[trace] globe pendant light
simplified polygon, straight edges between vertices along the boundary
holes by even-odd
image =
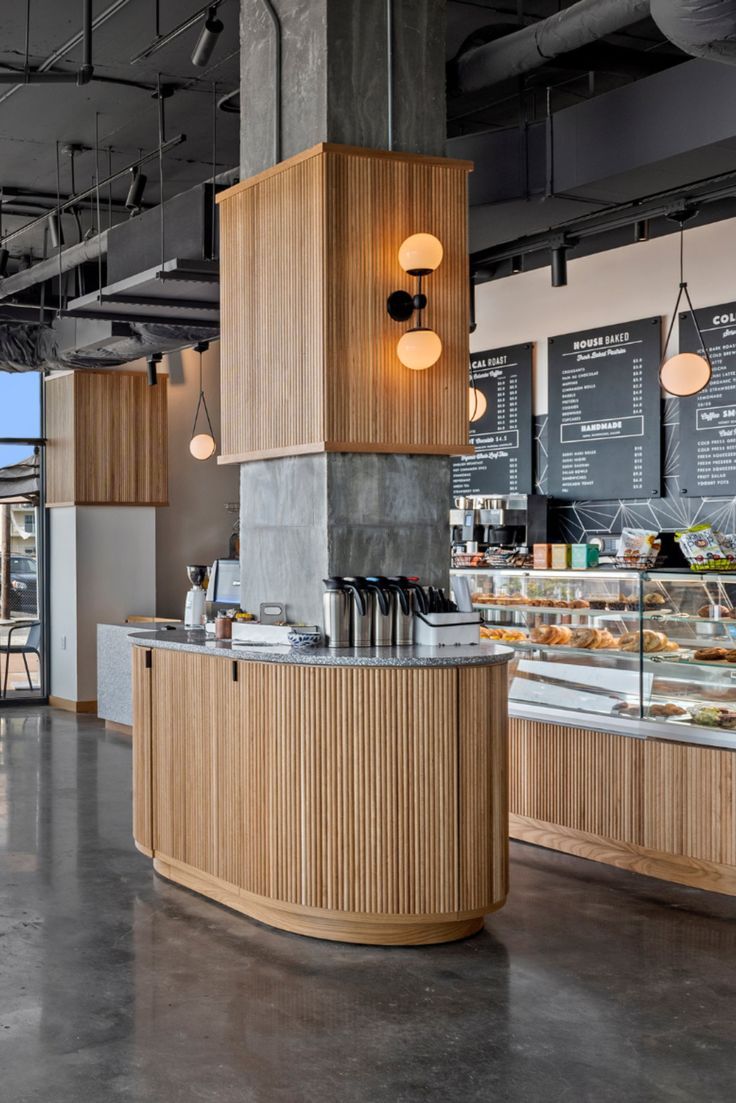
[[[487,411],[487,400],[485,394],[475,386],[471,385],[468,392],[469,406],[469,420],[472,424],[482,419]]]
[[[189,447],[191,455],[198,460],[205,460],[213,456],[216,450],[216,442],[203,388],[203,373],[202,355],[209,347],[209,342],[202,342],[195,346],[195,350],[199,355],[199,394],[194,419],[191,438]],[[201,408],[203,407],[209,432],[196,433],[198,416]]]
[[[712,376],[712,363],[690,297],[687,283],[684,279],[684,221],[693,212],[683,212],[678,217],[680,228],[680,278],[679,289],[665,343],[659,374],[660,385],[668,394],[678,397],[687,397],[695,395],[708,386]],[[673,330],[678,317],[678,308],[684,294],[700,347],[701,353],[682,352],[667,359],[667,351]]]

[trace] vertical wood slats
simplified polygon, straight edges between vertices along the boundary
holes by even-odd
[[[154,850],[255,895],[305,907],[366,914],[427,915],[488,908],[502,901],[506,892],[505,669],[485,668],[468,671],[469,681],[461,685],[457,669],[322,667],[240,662],[238,682],[231,681],[229,663],[206,656],[160,650],[154,653],[153,732]],[[481,705],[463,711],[457,694],[477,691]]]
[[[222,339],[221,369],[223,462],[310,450],[455,451],[467,447],[468,286],[467,281],[467,163],[324,145],[220,195]],[[399,287],[414,291],[414,280],[402,271],[396,258],[401,241],[418,230],[434,233],[444,244],[444,258],[438,270],[425,281],[429,304],[423,322],[440,333],[444,350],[439,362],[427,371],[413,372],[402,366],[396,354],[396,342],[411,323],[399,325],[387,316],[386,297]]]
[[[729,750],[663,742],[646,743],[644,750],[644,806],[642,844],[649,848],[728,865],[736,865],[736,755]]]
[[[645,740],[512,718],[510,746],[511,813],[522,817],[659,852],[725,865],[736,865],[736,755],[729,750],[664,741]]]
[[[466,668],[460,670],[460,781],[461,803],[460,840],[461,901],[464,909],[482,907],[491,901],[504,899],[508,891],[508,825],[509,809],[508,792],[507,673],[505,666],[489,668]],[[495,736],[489,739],[489,728]]]
[[[151,725],[151,671],[146,668],[146,649],[139,647],[132,647],[133,684],[133,728],[132,751],[133,791],[133,838],[144,850],[151,851],[153,847],[152,814]]]
[[[166,378],[160,377],[157,386],[149,388],[145,374],[126,372],[93,372],[86,370],[50,378],[45,382],[47,429],[47,505],[72,504],[166,505],[168,496],[168,460]]]

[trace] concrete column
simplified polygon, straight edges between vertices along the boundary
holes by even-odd
[[[290,619],[321,623],[321,579],[331,574],[417,574],[434,585],[447,585],[449,561],[447,510],[450,499],[450,461],[448,457],[350,453],[297,456],[245,464],[241,467],[241,600],[244,607],[257,613],[260,601],[285,600]],[[445,0],[345,0],[273,0],[282,22],[283,42],[281,159],[285,159],[323,141],[381,149],[389,149],[389,130],[393,149],[433,155],[445,154]],[[244,179],[274,164],[275,141],[274,33],[263,0],[241,0],[241,172]],[[387,12],[393,6],[392,114],[389,121],[389,98]]]
[[[322,141],[381,149],[389,149],[389,68],[387,22],[390,0],[272,0],[282,25],[282,160]],[[446,0],[393,0],[392,118],[393,149],[435,155],[445,154],[445,38]],[[275,96],[275,33],[263,0],[241,0],[241,172],[245,179],[274,164]]]

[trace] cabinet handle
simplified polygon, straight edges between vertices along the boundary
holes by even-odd
[[[238,681],[238,662],[233,660],[231,664],[232,678],[233,683]]]
[[[145,669],[152,669],[152,650],[148,648],[145,652]]]

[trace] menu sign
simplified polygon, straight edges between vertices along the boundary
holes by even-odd
[[[680,486],[682,495],[715,496],[736,494],[736,302],[695,311],[711,363],[713,374],[709,385],[697,395],[679,400],[680,440]],[[679,315],[679,350],[683,352],[699,352],[701,347],[690,313]]]
[[[549,338],[549,495],[562,499],[608,500],[659,496],[661,487],[660,464],[660,436],[661,402],[658,374],[661,351],[661,318],[649,318]]]
[[[471,385],[477,393],[470,407],[469,439],[476,449],[475,455],[454,459],[453,464],[453,496],[484,496],[509,493],[532,494],[532,451],[533,437],[532,414],[532,344],[522,344],[471,354]]]

